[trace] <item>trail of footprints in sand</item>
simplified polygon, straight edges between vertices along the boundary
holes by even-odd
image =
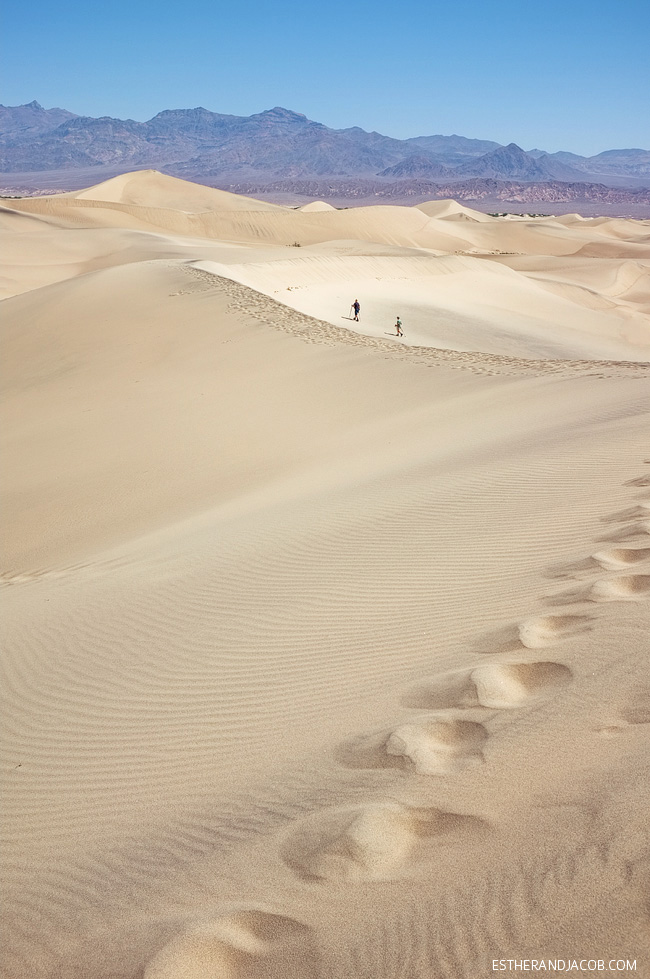
[[[371,347],[383,352],[390,351],[391,355],[426,365],[441,365],[480,374],[535,374],[554,374],[571,376],[586,374],[601,377],[618,376],[643,377],[648,375],[648,364],[638,361],[622,361],[536,360],[477,351],[461,351],[430,347],[408,346],[351,331],[316,318],[287,306],[264,294],[237,282],[187,263],[180,266],[184,273],[228,294],[230,298],[230,309],[254,318],[275,329],[301,338],[306,342],[328,345],[341,344]],[[182,290],[172,295],[183,295],[195,290]]]
[[[524,651],[540,650],[566,641],[594,628],[590,614],[552,614],[529,618],[510,630],[521,653],[467,670],[444,673],[411,687],[401,701],[405,707],[427,711],[382,731],[364,734],[338,747],[335,759],[343,766],[362,769],[397,768],[418,777],[453,775],[484,763],[483,750],[490,733],[476,713],[520,709],[558,693],[573,677],[569,667],[553,660],[523,658]],[[421,860],[430,859],[436,847],[490,834],[490,824],[478,816],[386,798],[369,804],[323,810],[292,825],[281,849],[282,859],[298,879],[319,886],[396,879]],[[207,975],[244,979],[279,977],[298,979],[322,974],[313,930],[297,920],[259,907],[246,907],[191,926],[166,945],[147,966],[143,979],[195,979]],[[650,573],[624,573],[650,561],[650,547],[635,545],[650,532],[650,502],[641,502],[633,509],[606,519],[627,524],[616,534],[617,546],[592,553],[592,567],[613,573],[593,581],[577,601],[626,601],[650,598]],[[644,700],[630,715],[629,723],[650,723],[650,712]],[[626,484],[637,487],[650,486],[650,476],[642,476]]]

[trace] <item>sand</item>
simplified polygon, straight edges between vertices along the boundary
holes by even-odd
[[[145,171],[64,196],[6,201],[0,217],[10,256],[3,269],[3,616],[4,926],[2,977],[25,979],[485,979],[503,959],[544,963],[544,975],[585,973],[650,975],[648,922],[650,702],[647,662],[650,619],[650,222],[578,218],[497,219],[450,202],[337,210],[318,202],[298,210],[257,202]],[[362,303],[359,324],[349,317],[354,298]],[[405,337],[391,335],[399,313]]]

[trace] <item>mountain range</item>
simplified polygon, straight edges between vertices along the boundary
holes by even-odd
[[[9,175],[97,169],[104,176],[108,168],[115,172],[153,167],[179,177],[222,186],[261,186],[280,183],[289,190],[292,182],[350,179],[382,186],[424,181],[447,186],[475,181],[517,181],[530,186],[542,183],[587,184],[596,181],[599,186],[629,189],[639,201],[638,188],[650,186],[650,150],[616,148],[588,158],[565,151],[550,153],[537,149],[526,151],[514,143],[505,146],[493,141],[441,135],[421,136],[400,140],[356,127],[334,130],[299,113],[279,107],[245,117],[212,112],[204,108],[164,110],[146,122],[81,116],[60,108],[45,109],[36,101],[17,107],[0,106],[0,168],[5,184]]]

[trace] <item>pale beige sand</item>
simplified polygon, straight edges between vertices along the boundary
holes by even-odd
[[[620,974],[609,960],[637,961],[636,975],[650,976],[648,924],[650,705],[647,659],[650,618],[650,492],[647,222],[490,219],[447,201],[409,208],[292,211],[261,205],[145,172],[73,195],[9,203],[2,216],[11,247],[3,304],[4,628],[3,745],[5,833],[3,977],[47,979],[484,979],[497,959],[603,959],[602,976]],[[405,320],[404,341],[388,336],[396,312]],[[363,321],[345,319],[358,289]]]

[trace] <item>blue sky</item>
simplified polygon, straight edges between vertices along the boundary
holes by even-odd
[[[0,101],[8,106],[36,100],[47,108],[58,106],[83,115],[107,115],[144,120],[167,108],[204,107],[216,111],[246,116],[280,104],[334,128],[356,125],[396,137],[454,133],[554,151],[563,149],[588,155],[610,148],[650,147],[650,3],[646,0],[434,0],[372,0],[330,0],[322,5],[292,0],[223,2],[151,0],[117,0],[104,4],[34,0],[27,5],[6,4],[3,23],[4,47]]]

